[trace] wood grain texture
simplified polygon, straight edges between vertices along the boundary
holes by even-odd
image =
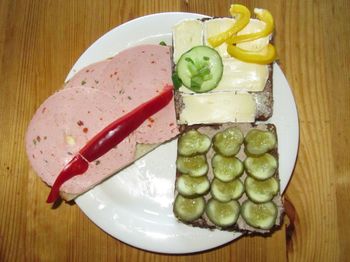
[[[53,1],[27,1],[1,0],[0,5],[0,212],[0,261],[202,261],[349,261],[350,231],[350,155],[349,151],[350,145],[350,47],[349,0],[324,1],[298,0],[289,1],[273,0],[239,1],[251,8],[258,7],[268,8],[274,14],[277,30],[275,40],[280,59],[280,64],[290,82],[298,107],[300,122],[300,151],[294,174],[285,195],[295,207],[295,229],[290,238],[286,238],[285,226],[270,237],[245,237],[219,248],[195,254],[175,256],[151,253],[129,246],[111,237],[98,228],[74,205],[63,204],[60,208],[53,210],[44,202],[49,190],[30,169],[24,146],[24,135],[28,124],[36,108],[51,94],[61,86],[70,68],[83,51],[101,35],[118,25],[131,19],[147,14],[170,11],[181,11],[201,13],[216,16],[225,16],[232,1],[187,0],[167,1],[93,1],[71,1],[67,0]]]

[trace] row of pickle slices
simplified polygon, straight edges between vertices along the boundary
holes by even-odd
[[[176,189],[178,193],[174,203],[174,213],[178,219],[186,223],[191,223],[206,214],[209,220],[218,227],[223,228],[235,225],[240,214],[247,224],[255,228],[269,229],[275,225],[278,212],[277,208],[272,199],[279,193],[279,184],[276,174],[278,162],[271,152],[275,150],[277,143],[276,133],[253,128],[244,136],[239,127],[230,127],[222,131],[217,132],[212,139],[194,128],[182,134],[178,141],[178,155],[176,164],[179,175],[176,181]],[[216,154],[210,159],[214,178],[210,181],[207,175],[209,170],[207,159],[207,152],[212,148]],[[244,143],[244,152],[246,157],[243,162],[236,157],[241,148]],[[243,196],[245,191],[248,199],[241,204],[238,200]],[[240,178],[245,170],[248,175],[243,183]],[[206,202],[204,196],[210,193],[210,199]]]

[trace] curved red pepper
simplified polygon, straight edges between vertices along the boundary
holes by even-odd
[[[74,176],[83,174],[84,173],[88,170],[89,164],[82,156],[78,154],[69,162],[66,165],[60,173],[56,179],[52,187],[49,195],[47,199],[47,203],[52,203],[56,201],[59,197],[59,190],[61,185],[68,180]]]
[[[111,123],[91,139],[68,164],[64,168],[58,176],[51,189],[51,191],[47,199],[47,203],[51,203],[55,201],[59,198],[59,189],[64,182],[75,176],[85,173],[88,168],[88,162],[91,162],[99,158],[122,141],[131,133],[139,127],[143,122],[166,106],[173,98],[173,86],[167,84],[159,95],[144,103],[125,115]]]

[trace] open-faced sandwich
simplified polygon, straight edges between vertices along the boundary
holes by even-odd
[[[249,10],[241,5],[233,5],[230,10],[233,18],[208,18],[200,20],[184,20],[173,27],[173,45],[174,51],[173,60],[176,66],[174,77],[177,81],[178,90],[176,94],[178,119],[180,124],[185,124],[239,122],[252,122],[266,120],[271,117],[273,109],[272,80],[273,62],[276,57],[276,52],[271,42],[273,30],[273,18],[267,10],[259,9],[253,10],[259,19],[251,19]]]
[[[175,25],[173,31],[174,60],[175,66],[173,78],[176,85],[175,102],[178,122],[182,133],[178,141],[177,173],[174,212],[177,218],[184,223],[205,228],[218,228],[224,230],[235,230],[253,233],[267,233],[280,224],[283,211],[281,196],[279,192],[278,163],[278,148],[276,128],[271,124],[255,124],[256,120],[266,120],[273,115],[273,87],[272,78],[273,62],[276,57],[275,49],[271,43],[273,28],[273,18],[267,10],[255,9],[254,11],[258,19],[251,19],[249,10],[241,5],[233,5],[230,10],[233,18],[213,18],[185,20]]]
[[[173,47],[158,45],[140,45],[126,49],[109,59],[87,66],[74,75],[60,90],[51,96],[39,107],[29,125],[26,137],[26,149],[32,167],[45,183],[52,187],[47,201],[51,203],[61,197],[66,200],[71,200],[97,185],[163,143],[178,137],[178,153],[176,163],[176,190],[174,196],[174,215],[182,222],[195,226],[262,233],[268,233],[280,223],[283,212],[281,195],[279,191],[277,130],[273,124],[255,123],[269,119],[273,112],[273,98],[272,71],[276,53],[271,41],[273,32],[273,18],[267,10],[254,9],[257,19],[251,18],[250,10],[241,5],[231,5],[231,18],[208,18],[200,20],[185,20],[173,26]]]
[[[194,226],[260,233],[269,233],[272,228],[279,225],[283,209],[279,190],[277,136],[275,126],[271,124],[227,124],[199,125],[187,127],[178,140],[178,154],[176,164],[177,169],[176,178],[176,198],[174,204],[174,213],[179,220]]]

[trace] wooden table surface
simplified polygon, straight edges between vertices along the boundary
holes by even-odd
[[[216,16],[227,16],[231,1],[208,0],[146,1],[127,0],[103,1],[40,0],[29,1],[1,0],[0,5],[0,212],[0,261],[207,261],[349,261],[350,233],[350,156],[349,152],[350,144],[350,72],[350,47],[349,0],[322,1],[300,0],[272,0],[240,1],[250,7],[261,7],[269,9],[274,16],[276,25],[275,43],[279,54],[280,64],[292,88],[298,106],[300,125],[300,148],[294,174],[285,194],[290,207],[294,205],[294,226],[289,226],[290,220],[285,217],[283,227],[270,237],[245,237],[219,248],[195,254],[185,255],[166,255],[147,252],[125,244],[106,234],[91,222],[76,205],[64,204],[53,210],[45,201],[49,190],[30,169],[24,146],[24,136],[28,123],[36,109],[46,98],[61,86],[72,65],[85,49],[104,33],[118,25],[134,18],[148,14],[169,11],[180,11],[201,13]]]

